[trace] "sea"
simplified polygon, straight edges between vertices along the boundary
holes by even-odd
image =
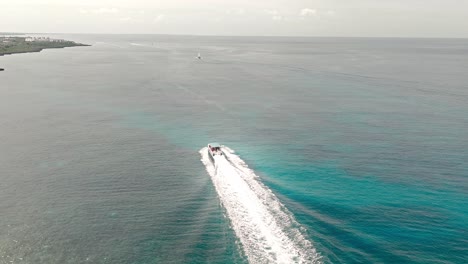
[[[119,264],[172,263],[468,263],[468,39],[251,37],[55,34],[48,37],[71,40],[92,45],[0,57],[0,110],[0,263],[46,263],[50,264],[85,263]],[[205,147],[212,142],[222,143],[224,155],[211,160]]]

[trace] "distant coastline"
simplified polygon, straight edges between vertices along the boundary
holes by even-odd
[[[7,55],[22,53],[40,52],[44,49],[63,48],[67,47],[86,46],[90,46],[90,45],[78,43],[71,41],[64,40],[60,39],[53,39],[45,37],[24,37],[8,36],[0,37],[0,56]]]

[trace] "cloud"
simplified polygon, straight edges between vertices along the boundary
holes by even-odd
[[[93,10],[93,12],[98,14],[113,13],[117,13],[120,11],[116,8],[101,8]]]
[[[241,16],[245,14],[247,12],[244,9],[240,8],[235,8],[233,9],[229,9],[225,10],[225,13],[229,15],[239,15]]]
[[[301,10],[299,14],[300,14],[300,16],[304,17],[309,16],[313,16],[317,14],[317,11],[318,10],[309,8],[305,8]]]
[[[245,14],[245,10],[241,8],[236,8],[238,9],[234,9],[234,13],[238,15],[244,15]]]
[[[283,17],[279,15],[276,15],[272,17],[272,19],[278,21],[283,20]]]
[[[273,10],[265,9],[264,12],[270,15],[275,16],[279,14],[280,13],[276,10]]]
[[[281,16],[280,12],[277,10],[266,9],[262,11],[269,15],[270,15],[272,20],[278,21],[286,19],[285,18],[282,14]]]
[[[164,14],[160,14],[158,15],[154,18],[153,23],[157,23],[163,20],[164,20],[165,16]]]
[[[115,14],[119,12],[120,11],[116,8],[99,8],[97,9],[81,9],[78,11],[82,14],[90,14],[88,13],[95,14]]]
[[[132,18],[130,17],[123,17],[119,19],[120,21],[124,22],[128,22],[132,20]]]

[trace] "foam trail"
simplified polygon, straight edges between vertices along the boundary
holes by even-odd
[[[112,46],[114,47],[123,48],[123,47],[112,43],[102,42],[97,42],[94,44],[105,45]]]
[[[232,227],[243,246],[244,251],[250,263],[320,263],[320,256],[304,235],[304,230],[285,207],[271,191],[259,181],[258,176],[229,148],[223,147],[224,156],[215,156],[215,166],[211,161],[206,147],[199,151],[202,156],[201,160],[205,165],[208,173],[211,177],[216,190],[231,222]]]
[[[216,107],[220,110],[226,112],[226,110],[223,106],[219,104],[214,101],[209,100],[202,96],[203,95],[198,94],[187,88],[183,86],[179,85],[177,87],[191,94],[199,99],[203,101],[207,104],[212,105]]]
[[[145,46],[145,45],[138,43],[130,43],[130,45],[135,46]]]

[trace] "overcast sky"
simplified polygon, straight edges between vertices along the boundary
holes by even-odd
[[[341,36],[434,37],[468,37],[468,0],[269,0],[103,0],[0,0],[0,32],[97,33],[126,33],[218,35]]]

